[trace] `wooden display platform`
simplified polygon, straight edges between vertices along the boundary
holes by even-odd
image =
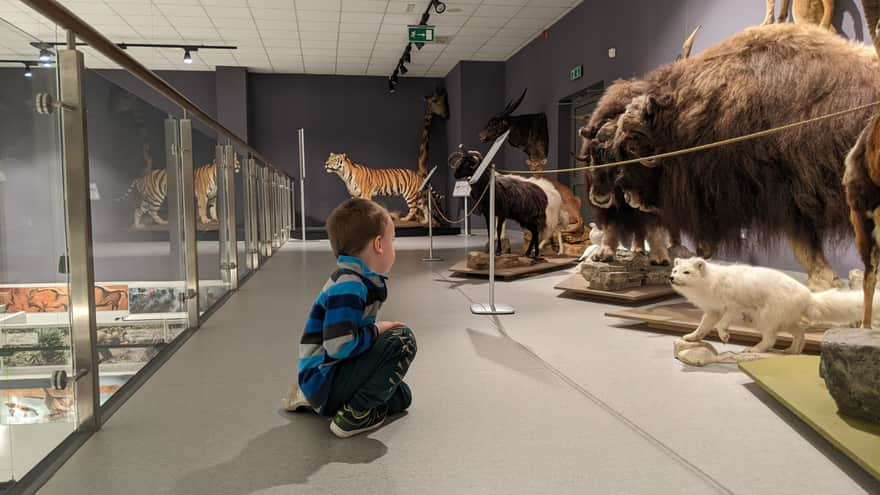
[[[523,267],[496,269],[495,272],[496,279],[507,281],[537,274],[560,270],[576,265],[579,259],[575,257],[545,257],[546,261]],[[449,271],[456,275],[463,276],[473,276],[488,277],[489,274],[488,269],[482,270],[476,270],[467,267],[467,260],[462,260],[449,268]]]
[[[682,335],[692,332],[697,328],[702,317],[703,312],[688,302],[664,304],[649,307],[620,310],[606,313],[608,317],[639,321],[653,329]],[[749,345],[757,343],[761,339],[761,335],[752,324],[746,322],[741,319],[736,319],[728,329],[731,342]],[[823,331],[808,332],[805,336],[805,351],[819,352]],[[776,342],[776,348],[784,348],[791,344],[792,337],[787,333],[780,333]],[[708,336],[717,339],[717,334],[714,330]]]
[[[575,274],[553,287],[564,292],[563,295],[575,295],[581,297],[595,298],[614,301],[617,302],[636,303],[674,296],[676,295],[675,291],[668,285],[658,286],[645,286],[619,291],[606,291],[589,288],[586,280],[579,274]]]
[[[819,375],[819,366],[820,358],[816,356],[786,356],[742,363],[738,366],[772,396],[802,420],[874,477],[880,480],[880,425],[839,414],[837,406],[827,389],[823,379]]]

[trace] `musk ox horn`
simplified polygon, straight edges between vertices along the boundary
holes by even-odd
[[[683,47],[682,58],[685,59],[689,58],[690,54],[692,50],[695,39],[698,32],[701,28],[699,24],[689,37],[684,41]]]

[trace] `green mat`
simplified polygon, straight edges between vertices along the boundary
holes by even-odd
[[[801,355],[765,359],[756,361],[740,363],[740,368],[752,378],[765,390],[830,442],[880,481],[880,425],[840,415],[835,402],[828,392],[823,379],[819,375],[819,357]]]

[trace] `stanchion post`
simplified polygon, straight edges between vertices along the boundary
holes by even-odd
[[[300,128],[298,131],[299,155],[300,175],[300,201],[301,217],[302,239],[303,242],[307,241],[306,232],[305,193],[305,177],[306,171],[304,141],[304,129]]]
[[[464,216],[463,233],[460,235],[467,236],[471,236],[469,220],[469,196],[464,196]]]
[[[437,169],[436,165],[424,180],[419,190],[420,192],[425,192],[428,197],[427,219],[428,223],[428,228],[429,246],[428,257],[420,259],[425,262],[443,261],[442,258],[434,257],[433,252],[433,215],[432,192],[429,181],[432,176]]]
[[[515,309],[508,305],[495,303],[495,237],[496,233],[495,202],[495,172],[494,165],[490,165],[487,173],[490,173],[489,184],[489,290],[489,303],[476,303],[471,305],[471,312],[476,315],[507,315],[515,313]]]

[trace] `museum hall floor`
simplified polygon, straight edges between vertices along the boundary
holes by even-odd
[[[558,297],[552,286],[568,274],[564,271],[497,285],[497,300],[514,306],[518,314],[495,319],[470,315],[469,303],[485,301],[488,287],[483,280],[449,278],[445,269],[464,256],[466,239],[446,236],[437,240],[444,262],[423,264],[425,239],[398,239],[398,260],[389,283],[390,300],[381,312],[383,319],[407,321],[417,334],[419,352],[407,378],[415,398],[410,412],[367,436],[340,441],[329,432],[327,420],[308,414],[289,414],[280,409],[281,399],[294,376],[298,337],[312,298],[328,276],[332,261],[327,242],[289,243],[233,297],[59,471],[39,494],[347,494],[587,494],[827,494],[880,493],[880,485],[756,386],[736,368],[687,369],[672,358],[672,336],[636,330],[602,315],[613,306]],[[486,239],[473,237],[469,245],[480,246]]]

